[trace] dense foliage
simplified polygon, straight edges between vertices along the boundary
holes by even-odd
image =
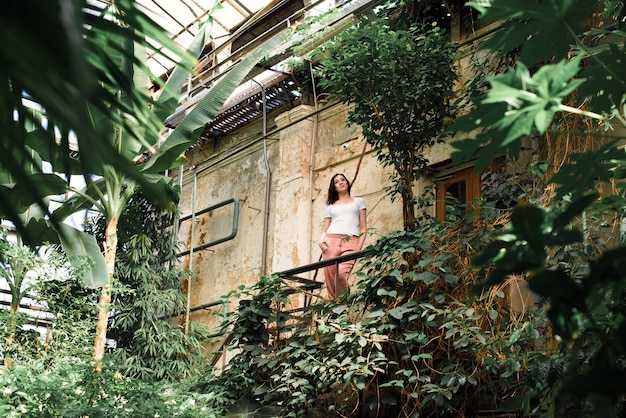
[[[117,372],[105,370],[100,374],[93,374],[92,369],[92,361],[88,358],[70,356],[57,358],[52,368],[32,359],[27,363],[20,363],[9,369],[5,369],[0,372],[0,386],[3,390],[0,400],[0,414],[4,417],[10,418],[27,416],[33,418],[99,417],[106,418],[125,417],[148,418],[160,417],[205,418],[220,417],[205,407],[207,395],[189,392],[184,384],[149,380],[130,379]]]
[[[202,324],[190,322],[185,332],[185,324],[169,316],[185,311],[186,301],[182,285],[190,273],[180,267],[177,256],[179,244],[175,235],[178,216],[175,212],[159,209],[142,194],[138,192],[132,196],[119,221],[119,237],[115,278],[118,285],[114,288],[112,298],[112,315],[109,322],[109,338],[116,341],[111,360],[125,376],[134,377],[173,380],[184,378],[194,374],[206,363],[203,348],[207,333]],[[91,231],[103,242],[105,229],[103,217],[97,217],[85,229]]]
[[[468,263],[475,249],[481,248],[487,223],[478,224],[474,229],[462,224],[442,229],[422,219],[423,226],[413,231],[391,233],[369,248],[372,256],[362,260],[358,274],[360,280],[350,297],[330,302],[320,299],[303,312],[288,310],[294,290],[278,276],[266,278],[238,295],[243,301],[224,322],[234,356],[220,375],[201,380],[195,390],[213,393],[211,407],[223,412],[240,399],[249,400],[249,406],[277,416],[326,416],[330,412],[345,416],[476,416],[481,410],[534,408],[541,404],[544,408],[551,394],[548,374],[561,369],[562,361],[555,357],[555,364],[542,363],[547,369],[541,373],[527,368],[534,360],[547,358],[549,347],[536,344],[546,324],[541,317],[517,316],[507,310],[503,289],[497,289],[474,298],[468,298],[469,291],[480,279]]]
[[[476,137],[458,142],[457,160],[476,158],[480,165],[487,164],[498,152],[523,157],[523,151],[529,149],[541,156],[541,149],[558,149],[561,154],[547,161],[551,184],[547,198],[519,206],[512,212],[510,224],[495,235],[493,241],[475,260],[477,265],[494,267],[485,286],[501,283],[510,274],[524,275],[533,291],[545,299],[554,333],[563,341],[562,349],[568,359],[568,367],[554,386],[559,395],[554,409],[557,416],[568,399],[585,399],[593,405],[595,417],[614,417],[623,412],[626,370],[624,275],[625,253],[620,225],[624,215],[624,167],[626,156],[620,142],[624,136],[626,81],[623,69],[625,32],[623,2],[600,3],[592,0],[568,1],[526,1],[493,0],[471,2],[486,22],[501,21],[501,29],[484,46],[500,54],[514,51],[518,60],[506,73],[491,77],[486,95],[476,97],[472,111],[453,128],[466,132],[479,132]]]
[[[93,372],[92,337],[97,315],[97,292],[84,286],[80,273],[68,263],[58,248],[49,249],[48,258],[42,259],[27,248],[4,240],[0,241],[0,257],[8,274],[16,272],[14,266],[24,266],[28,279],[21,287],[23,296],[26,292],[52,315],[49,323],[40,323],[39,330],[32,330],[27,313],[0,311],[3,318],[11,319],[0,330],[1,345],[6,367],[0,368],[0,385],[3,389],[0,405],[2,416],[56,417],[79,416],[115,416],[152,417],[157,416],[210,417],[217,416],[205,407],[202,399],[208,395],[189,392],[190,377],[206,369],[206,357],[202,346],[208,335],[201,324],[191,324],[185,333],[184,324],[168,321],[167,315],[185,310],[182,284],[187,273],[177,265],[175,232],[176,214],[159,209],[138,192],[131,199],[120,221],[120,235],[116,279],[121,285],[114,287],[110,338],[115,344],[110,346],[100,375]],[[100,217],[86,228],[102,239],[103,230],[98,228],[104,221]]]

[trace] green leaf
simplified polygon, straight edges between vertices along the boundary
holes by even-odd
[[[180,98],[180,90],[186,82],[190,73],[189,69],[187,69],[179,65],[174,70],[167,80],[155,104],[154,113],[157,119],[164,122],[169,115],[175,110]],[[209,44],[210,36],[214,22],[213,14],[223,7],[219,1],[214,0],[213,4],[207,8],[210,11],[206,21],[202,24],[198,33],[193,39],[186,52],[195,59],[199,59],[205,45]]]
[[[535,130],[543,135],[549,127],[556,113],[562,111],[562,100],[583,83],[583,79],[573,79],[579,69],[580,57],[567,61],[563,60],[555,64],[545,65],[532,75],[524,63],[518,62],[515,68],[511,68],[504,74],[489,79],[490,89],[486,96],[475,106],[467,117],[462,118],[452,126],[451,131],[460,130],[466,132],[478,129],[484,129],[475,139],[455,142],[454,147],[458,150],[452,154],[454,161],[466,161],[478,156],[476,166],[480,168],[491,162],[495,154],[505,154],[509,152],[515,156],[519,154],[521,138],[529,135]]]
[[[493,320],[497,319],[498,315],[498,311],[493,309],[491,309],[488,315],[491,320]]]
[[[78,266],[82,265],[85,256],[89,256],[92,260],[92,264],[82,277],[87,287],[92,288],[98,288],[108,283],[110,279],[108,275],[105,261],[95,237],[64,224],[60,224],[56,226],[59,233],[60,242],[72,265]]]
[[[581,312],[586,312],[587,308],[584,294],[581,287],[571,278],[564,272],[560,270],[544,270],[540,272],[532,275],[528,279],[529,288],[540,295],[548,297],[554,301],[558,301],[566,305],[576,309]]]
[[[611,282],[620,283],[623,279],[623,272],[626,271],[626,247],[620,245],[620,247],[608,250],[603,253],[600,258],[594,260],[590,265],[590,273],[583,279],[584,291],[591,292],[594,287],[606,282]]]
[[[515,208],[511,216],[512,231],[517,234],[520,239],[525,240],[528,245],[533,251],[536,254],[543,258],[545,247],[543,224],[544,224],[544,210],[534,206],[520,205]],[[542,260],[536,260],[538,265],[542,265]]]
[[[531,66],[552,55],[563,56],[575,42],[575,38],[582,33],[581,18],[591,14],[596,4],[594,0],[549,0],[545,1],[533,0],[477,0],[466,3],[480,12],[480,20],[486,23],[499,22],[503,25],[501,30],[487,41],[485,47],[497,51],[507,53],[521,47],[520,59]]]
[[[73,214],[83,210],[89,209],[93,207],[95,201],[99,201],[101,196],[106,195],[106,182],[102,179],[98,179],[97,181],[89,183],[80,193],[76,193],[64,201],[53,213],[53,217],[55,220],[62,221]]]
[[[486,104],[501,103],[508,105],[508,110],[503,114],[501,120],[493,127],[501,131],[509,130],[507,137],[502,141],[502,145],[506,145],[510,142],[530,133],[533,127],[540,133],[544,133],[552,120],[555,112],[560,110],[560,104],[564,98],[584,82],[584,80],[571,80],[578,72],[580,58],[575,58],[569,61],[563,60],[556,64],[544,65],[532,76],[524,63],[518,62],[515,69],[511,69],[503,75],[494,77],[489,80],[491,88],[482,103]]]
[[[54,172],[61,173],[68,175],[76,175],[81,174],[79,162],[73,158],[68,158],[66,148],[56,143],[50,136],[50,131],[38,128],[27,133],[25,144],[34,150],[45,161],[49,162],[53,168]]]
[[[553,234],[559,234],[563,229],[569,226],[576,216],[580,216],[587,207],[599,198],[598,193],[593,193],[582,197],[569,204],[564,211],[557,216],[552,223]]]
[[[6,201],[11,203],[18,212],[23,212],[27,210],[41,198],[47,196],[62,195],[66,190],[67,184],[62,178],[54,174],[37,173],[26,176],[20,177],[17,182],[10,188],[5,188],[4,191]]]
[[[582,97],[591,97],[591,107],[595,112],[610,114],[617,108],[619,109],[624,102],[626,95],[626,58],[623,46],[619,46],[615,43],[610,43],[607,45],[602,45],[591,50],[592,59],[586,60],[589,62],[582,71],[580,75],[590,80],[580,88],[579,95]]]
[[[51,225],[50,221],[49,221],[39,217],[29,219],[26,225],[27,234],[26,235],[28,239],[24,240],[27,245],[35,247],[40,246],[46,243],[51,244],[60,244],[60,241],[58,233]]]
[[[377,295],[380,296],[388,296],[393,298],[397,297],[397,291],[395,290],[387,290],[383,288],[379,288],[378,290],[377,288]]]
[[[396,319],[400,320],[407,311],[406,307],[400,306],[399,307],[393,308],[388,312],[390,316],[391,316]]]
[[[429,271],[425,271],[415,275],[415,279],[423,281],[425,284],[429,285],[433,283],[438,280],[440,276],[437,275]]]

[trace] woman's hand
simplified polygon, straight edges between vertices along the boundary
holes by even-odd
[[[326,240],[326,233],[323,233],[320,238],[319,243],[318,243],[321,250],[323,251],[329,247],[328,241],[327,243]]]

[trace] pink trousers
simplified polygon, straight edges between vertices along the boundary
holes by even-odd
[[[324,267],[326,285],[329,298],[333,299],[348,287],[348,277],[355,263],[355,259],[338,264],[338,266],[335,264],[330,266]],[[322,259],[324,260],[340,256],[349,253],[355,252],[359,250],[358,245],[358,236],[350,236],[348,241],[346,234],[328,234],[324,237],[329,246],[322,252]]]

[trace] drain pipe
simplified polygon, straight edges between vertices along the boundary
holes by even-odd
[[[250,80],[256,84],[261,88],[262,96],[262,102],[263,122],[262,126],[263,146],[264,161],[266,170],[265,204],[264,209],[264,215],[262,245],[261,276],[266,276],[267,272],[267,264],[266,260],[267,256],[267,237],[269,225],[270,195],[271,177],[272,175],[268,159],[267,146],[267,103],[265,86],[261,83],[253,78]]]
[[[313,243],[318,241],[314,240],[315,234],[313,227],[314,226],[312,213],[313,211],[313,205],[314,195],[313,191],[314,185],[314,174],[315,152],[315,142],[317,138],[318,123],[319,117],[318,98],[315,83],[313,68],[310,60],[309,65],[314,102],[314,116],[313,123],[314,123],[310,146],[309,175],[309,203],[310,207],[309,220],[309,235]],[[313,262],[312,256],[313,252],[313,244],[308,244],[308,255],[309,263]]]
[[[196,217],[197,180],[197,172],[195,172],[193,177],[192,200],[192,217],[190,231],[190,247],[188,267],[189,271],[193,271],[193,261],[194,253],[193,249],[194,245]],[[186,335],[189,331],[189,327],[191,308],[192,286],[192,277],[190,274],[187,278],[187,299],[186,304],[185,327],[184,327]]]

